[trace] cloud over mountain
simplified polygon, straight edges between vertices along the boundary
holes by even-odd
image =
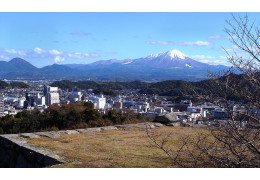
[[[158,40],[156,41],[147,41],[146,44],[155,45],[173,45],[188,46],[208,46],[212,44],[211,42],[204,41],[188,42],[182,42],[166,41]]]
[[[71,52],[65,52],[55,49],[47,50],[49,49],[43,49],[39,47],[36,47],[32,49],[24,49],[20,50],[10,49],[0,49],[1,57],[0,55],[0,60],[6,60],[11,59],[18,56],[25,59],[29,59],[48,60],[53,60],[55,63],[64,61],[67,59],[84,59],[95,58],[100,57],[100,54],[95,52],[91,53]]]

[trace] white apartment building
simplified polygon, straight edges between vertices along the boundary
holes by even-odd
[[[88,100],[92,102],[94,104],[94,108],[99,109],[105,109],[106,103],[106,98],[102,95],[99,96],[101,97],[93,96],[89,97]]]
[[[44,86],[44,96],[46,97],[45,101],[47,102],[45,102],[47,106],[49,106],[53,104],[59,104],[60,102],[59,94],[58,89],[58,87]]]
[[[26,100],[26,98],[24,97],[20,98],[19,98],[17,103],[18,107],[23,108],[24,107],[24,103]]]

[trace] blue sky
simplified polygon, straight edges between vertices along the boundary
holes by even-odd
[[[49,13],[0,13],[0,60],[8,61],[15,57],[21,57],[38,67],[49,65],[54,63],[63,64],[85,64],[100,60],[117,59],[121,60],[126,59],[133,59],[147,56],[151,54],[161,53],[172,49],[176,49],[196,60],[212,64],[226,64],[225,54],[221,47],[228,49],[233,49],[224,31],[226,25],[225,20],[231,19],[231,13],[161,13],[157,12],[153,13],[94,13]],[[260,13],[247,13],[251,20],[260,20]],[[240,13],[242,16],[246,13]]]

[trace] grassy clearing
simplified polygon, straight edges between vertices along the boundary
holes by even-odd
[[[56,152],[65,159],[69,163],[53,166],[56,167],[83,167],[94,168],[98,167],[103,168],[113,167],[114,168],[118,167],[131,168],[161,168],[174,167],[170,159],[160,150],[153,146],[153,144],[147,136],[144,129],[135,128],[124,130],[114,130],[104,131],[87,134],[67,135],[63,135],[59,138],[55,139],[51,139],[42,137],[37,139],[27,139],[28,142],[36,145],[37,146],[44,147]],[[202,131],[202,129],[183,127],[162,127],[153,129],[154,132],[158,132],[166,134],[172,133],[171,137],[169,141],[170,148],[174,149],[178,148],[179,138],[183,134],[192,136]]]

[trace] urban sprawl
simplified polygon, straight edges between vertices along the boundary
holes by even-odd
[[[55,104],[58,105],[74,103],[85,101],[90,101],[94,104],[94,108],[98,110],[101,113],[106,113],[110,110],[114,110],[123,112],[123,110],[131,110],[132,112],[153,118],[158,122],[167,123],[174,126],[177,123],[183,123],[190,126],[195,124],[204,125],[223,125],[229,121],[229,114],[226,110],[215,104],[207,102],[199,103],[194,103],[188,99],[184,99],[177,103],[167,100],[167,97],[162,97],[155,94],[151,95],[141,94],[136,89],[120,90],[120,94],[116,97],[100,94],[94,94],[92,89],[83,89],[75,88],[67,90],[62,90],[57,87],[48,86],[52,82],[44,81],[34,81],[32,82],[25,82],[30,84],[30,88],[23,88],[5,89],[0,91],[0,117],[7,115],[15,115],[19,112],[25,110],[31,111],[37,109],[42,112],[50,106]],[[233,112],[241,112],[245,111],[245,107],[243,105],[230,102]]]

